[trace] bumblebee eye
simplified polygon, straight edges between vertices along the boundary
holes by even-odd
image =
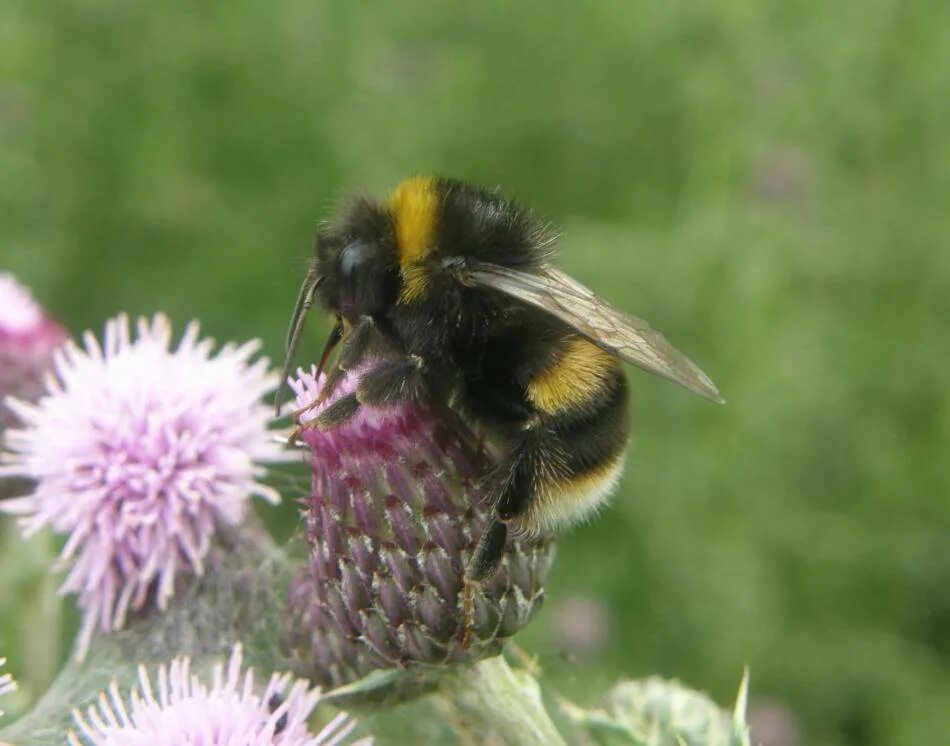
[[[368,243],[360,242],[347,245],[342,251],[340,257],[340,268],[341,274],[349,279],[353,279],[368,263],[372,259],[376,252],[375,246]]]

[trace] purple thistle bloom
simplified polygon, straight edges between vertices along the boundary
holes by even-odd
[[[180,746],[187,743],[196,746],[331,746],[342,744],[357,724],[342,713],[315,736],[308,730],[307,721],[319,699],[320,692],[301,680],[291,683],[290,674],[274,674],[262,693],[256,693],[252,668],[242,672],[242,649],[236,645],[225,668],[220,662],[214,666],[210,688],[190,672],[189,658],[175,658],[168,667],[160,665],[156,688],[143,665],[139,667],[138,684],[127,701],[123,698],[115,681],[99,698],[98,706],[90,707],[85,715],[74,710],[73,717],[81,736],[72,730],[67,741],[74,746]]]
[[[502,643],[529,621],[542,602],[544,581],[553,556],[553,544],[544,537],[511,539],[497,574],[480,585],[465,581],[465,569],[491,511],[477,485],[489,464],[462,422],[450,424],[426,405],[405,403],[378,411],[363,405],[349,422],[327,431],[306,427],[300,435],[309,450],[313,489],[304,502],[306,537],[311,549],[309,563],[298,571],[288,594],[287,643],[300,673],[333,688],[380,669],[452,665],[499,653]],[[320,388],[313,375],[299,371],[299,379],[291,382],[300,408],[314,402]],[[327,403],[354,390],[360,376],[350,373]],[[314,417],[324,405],[303,416]]]
[[[171,328],[166,316],[138,320],[136,339],[132,338],[127,317],[123,315],[106,323],[104,346],[87,331],[84,350],[71,341],[57,352],[47,394],[33,404],[13,398],[7,403],[24,427],[7,431],[7,452],[0,476],[20,476],[36,482],[31,494],[1,503],[3,511],[18,514],[26,537],[47,526],[68,537],[57,564],[69,571],[60,593],[75,593],[84,616],[76,653],[82,658],[96,627],[105,632],[122,626],[129,610],[139,610],[148,602],[164,609],[173,595],[178,574],[200,574],[214,534],[219,525],[235,525],[244,517],[252,494],[277,503],[279,495],[259,482],[265,471],[261,463],[285,459],[267,428],[271,411],[260,399],[277,383],[264,358],[251,361],[260,344],[254,341],[238,346],[228,344],[212,355],[213,340],[200,340],[197,322],[190,323],[177,347],[170,349]]]
[[[16,281],[13,275],[0,272],[0,431],[15,424],[15,419],[3,404],[3,397],[9,395],[28,400],[35,400],[43,391],[44,376],[51,364],[54,350],[62,344],[66,337],[64,330],[54,321],[45,315],[28,290]]]
[[[16,683],[11,674],[0,675],[0,697],[16,690]],[[0,668],[6,663],[6,658],[0,658]],[[0,709],[0,716],[4,715],[4,711]]]

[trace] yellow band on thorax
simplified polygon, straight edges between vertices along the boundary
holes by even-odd
[[[403,280],[399,302],[408,303],[424,294],[427,288],[427,276],[422,265],[434,247],[438,214],[439,201],[434,177],[418,176],[404,180],[393,191],[389,203],[394,225],[397,257]]]

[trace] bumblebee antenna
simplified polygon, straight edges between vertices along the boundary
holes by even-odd
[[[311,266],[307,273],[299,292],[288,329],[285,344],[285,356],[274,401],[275,411],[275,416],[279,416],[284,392],[287,386],[287,380],[300,339],[307,313],[314,304],[316,290],[326,277],[317,275],[315,267]]]

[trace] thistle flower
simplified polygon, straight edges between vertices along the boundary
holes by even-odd
[[[66,335],[62,328],[45,314],[26,288],[21,285],[11,274],[0,272],[0,432],[15,423],[13,415],[4,405],[3,396],[10,395],[27,400],[35,400],[43,392],[43,378],[52,361],[53,351],[62,344]]]
[[[4,511],[21,515],[20,526],[27,536],[47,526],[67,537],[58,564],[69,571],[60,593],[77,593],[84,620],[77,642],[77,655],[82,658],[96,626],[104,632],[122,626],[129,610],[139,610],[148,602],[165,609],[180,574],[200,574],[217,527],[239,523],[253,494],[276,503],[279,495],[258,481],[264,470],[261,464],[282,457],[268,430],[270,409],[259,400],[276,382],[263,358],[250,362],[259,343],[229,344],[212,356],[213,341],[198,339],[199,326],[192,321],[174,351],[170,349],[171,327],[165,315],[137,321],[137,338],[131,337],[128,319],[124,315],[107,322],[103,347],[90,332],[84,336],[85,351],[70,341],[56,355],[48,393],[33,404],[14,399],[8,404],[24,428],[7,432],[7,465],[0,465],[0,476],[21,476],[36,481],[31,494],[2,503]]]
[[[215,746],[329,746],[343,743],[357,724],[342,713],[315,736],[308,730],[307,721],[318,701],[320,692],[301,680],[291,683],[290,674],[273,674],[262,694],[255,693],[253,669],[242,670],[242,648],[236,644],[226,667],[220,662],[214,665],[210,687],[191,674],[189,658],[175,658],[168,667],[160,665],[156,689],[144,666],[139,667],[137,684],[127,701],[123,698],[115,681],[100,695],[97,705],[88,708],[86,715],[74,710],[73,717],[81,736],[75,731],[69,731],[68,742],[74,746],[177,746],[184,744]]]
[[[613,636],[613,621],[608,605],[603,601],[595,597],[576,594],[562,600],[558,605],[553,616],[552,633],[555,643],[566,652],[581,658],[589,658],[607,647]]]
[[[548,539],[512,539],[497,574],[479,585],[464,581],[465,569],[490,512],[477,485],[487,466],[463,425],[450,425],[423,404],[401,404],[381,411],[362,406],[351,421],[329,431],[307,428],[300,434],[309,451],[313,490],[303,503],[310,552],[308,564],[297,573],[288,595],[287,644],[300,672],[330,687],[346,684],[374,670],[426,665],[441,666],[475,660],[500,652],[501,644],[529,621],[543,600],[543,584],[554,552]],[[313,403],[320,387],[313,375],[299,371],[299,378],[291,383],[300,407]],[[327,403],[355,389],[359,375],[351,373]]]
[[[11,674],[0,675],[0,698],[11,692],[16,690],[16,683]],[[6,662],[6,658],[0,658],[0,669]],[[0,708],[0,717],[3,717],[4,711]]]

